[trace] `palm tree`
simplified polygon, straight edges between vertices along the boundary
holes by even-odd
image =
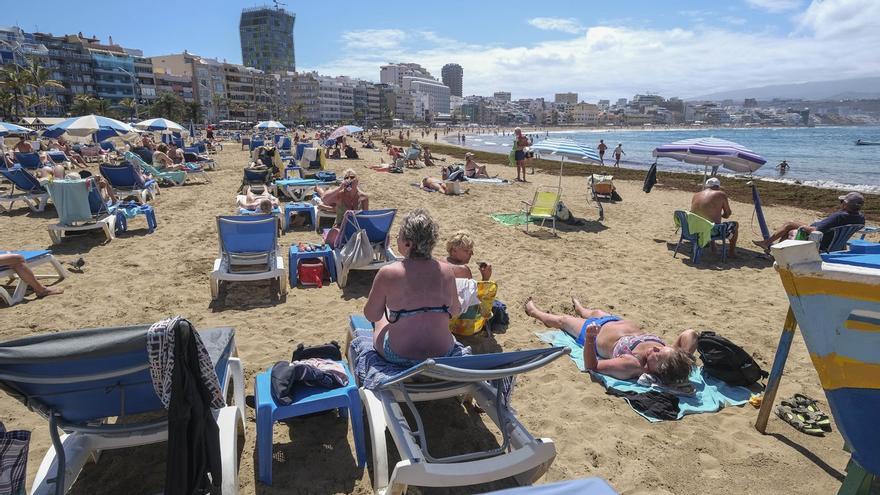
[[[97,100],[92,96],[85,94],[80,94],[75,97],[73,103],[70,108],[70,113],[75,116],[86,115],[95,113],[95,108],[97,104]]]
[[[13,117],[16,118],[19,116],[19,111],[23,102],[23,98],[28,88],[28,77],[18,64],[11,67],[5,68],[0,73],[0,86],[6,91],[12,94],[13,98]]]
[[[186,115],[188,119],[196,123],[200,123],[202,119],[202,105],[196,101],[186,103]]]
[[[63,84],[59,81],[52,79],[49,70],[39,65],[36,59],[30,59],[28,65],[24,69],[28,85],[32,88],[34,93],[39,94],[44,88],[64,88]]]
[[[44,101],[43,97],[37,94],[25,94],[23,97],[24,106],[25,110],[28,114],[37,114],[37,108],[41,106]]]
[[[161,117],[178,122],[185,114],[186,110],[185,104],[181,98],[174,93],[164,92],[157,99],[153,104],[151,108],[151,113],[156,117]]]
[[[106,116],[111,113],[112,107],[112,103],[108,100],[102,98],[98,98],[95,102],[93,110],[95,114]]]
[[[5,91],[0,91],[0,114],[5,118],[10,118],[12,114],[13,103],[14,101],[14,97],[12,93]]]
[[[138,110],[139,104],[135,99],[129,98],[125,98],[118,103],[118,107],[128,110],[129,117],[136,117]]]

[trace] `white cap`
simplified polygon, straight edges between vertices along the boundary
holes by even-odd
[[[718,178],[712,177],[707,180],[705,184],[705,187],[710,188],[720,188],[721,184],[719,179]]]

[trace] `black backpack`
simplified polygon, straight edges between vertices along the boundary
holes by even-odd
[[[338,361],[342,359],[341,350],[340,345],[335,341],[331,341],[330,343],[326,344],[311,346],[306,346],[302,343],[299,344],[292,354],[291,361],[295,361],[314,358],[328,359]]]
[[[697,349],[703,364],[703,370],[711,376],[722,380],[730,385],[741,386],[748,386],[759,381],[768,376],[747,352],[729,340],[711,331],[703,331],[698,338]]]

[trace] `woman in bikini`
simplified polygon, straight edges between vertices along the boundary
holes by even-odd
[[[530,298],[525,305],[526,314],[538,320],[548,327],[562,329],[574,338],[584,349],[584,368],[624,380],[635,379],[647,372],[666,384],[675,384],[686,380],[694,363],[692,356],[697,344],[697,333],[693,330],[683,330],[672,345],[667,345],[663,339],[640,329],[636,323],[597,309],[585,309],[576,298],[572,297],[572,303],[578,316],[556,315],[540,310]]]
[[[403,366],[411,366],[428,358],[447,356],[452,350],[455,342],[449,330],[449,320],[461,313],[454,274],[450,266],[432,258],[432,252],[438,238],[438,227],[428,212],[422,209],[416,209],[405,216],[397,236],[397,247],[405,260],[382,267],[376,275],[364,311],[365,318],[374,323],[374,347],[387,361]]]

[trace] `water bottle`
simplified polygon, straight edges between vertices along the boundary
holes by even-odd
[[[807,240],[808,238],[808,234],[805,228],[801,227],[797,229],[797,232],[795,238],[795,240]]]

